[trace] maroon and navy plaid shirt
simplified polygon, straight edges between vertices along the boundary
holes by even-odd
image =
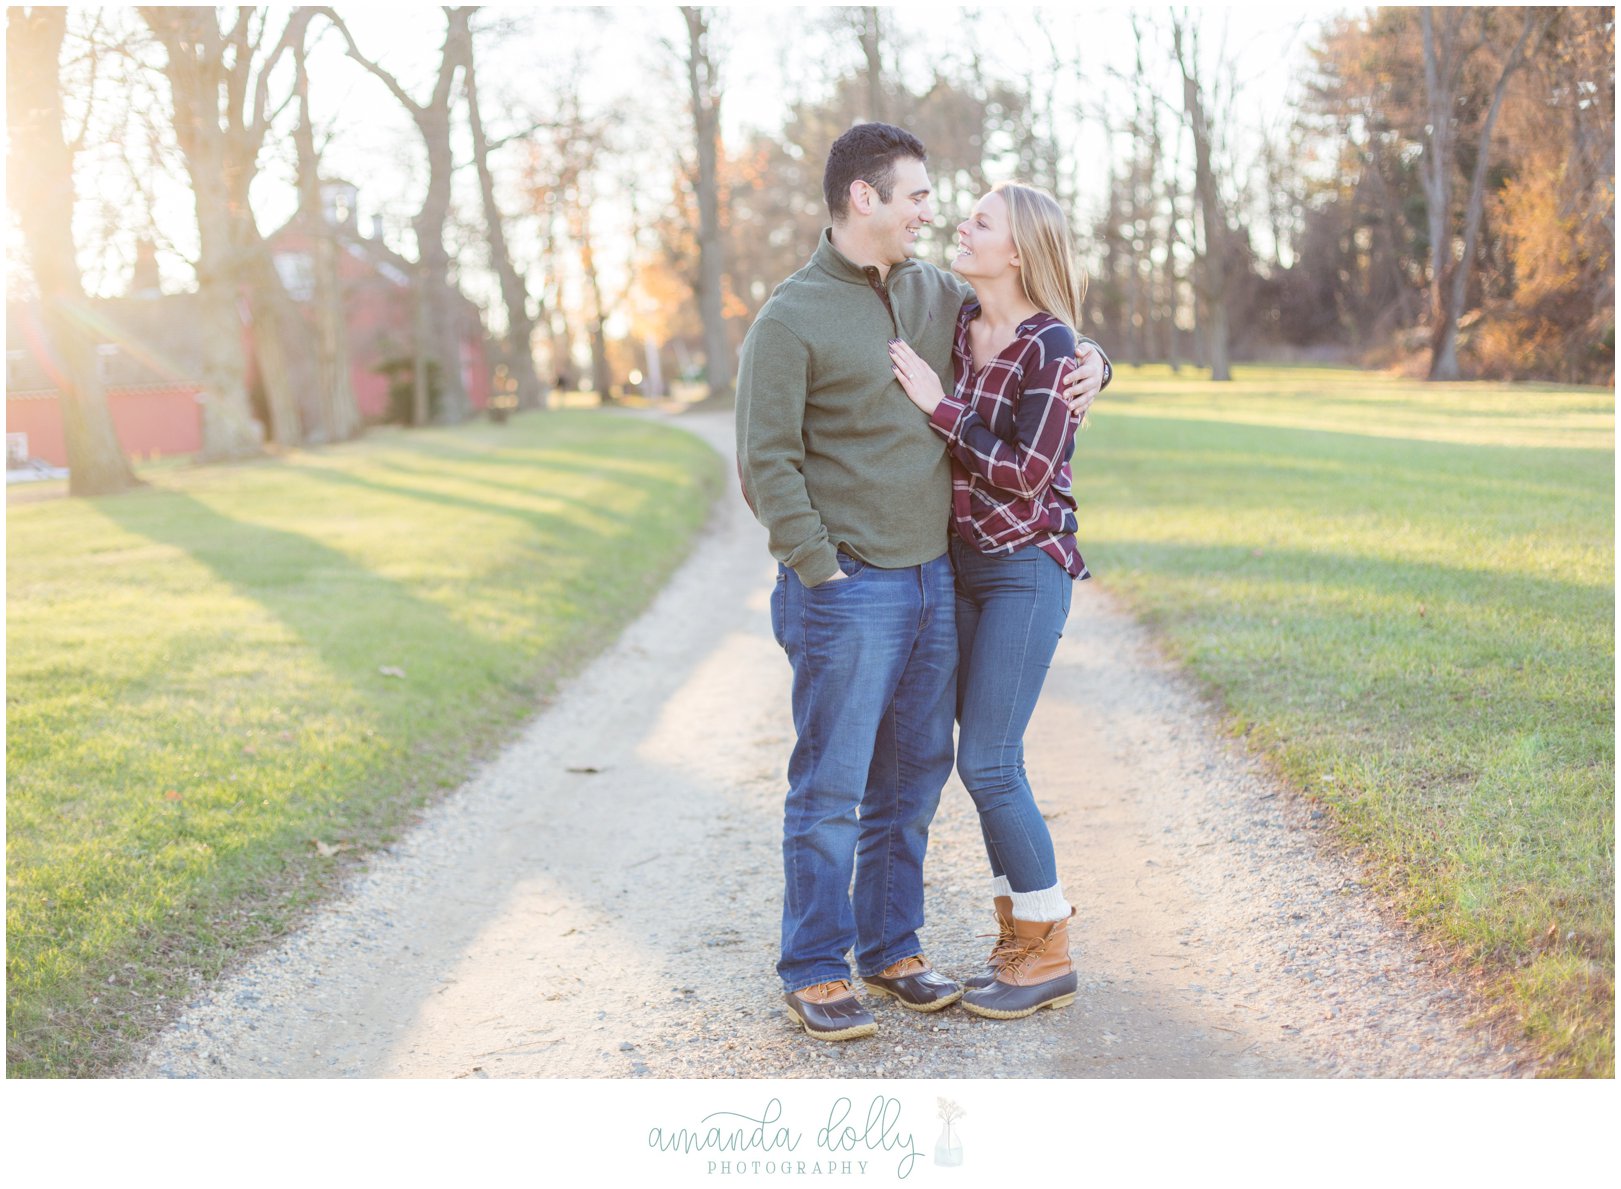
[[[953,347],[955,386],[931,415],[931,426],[946,439],[952,459],[954,532],[984,554],[1007,553],[1033,543],[1055,558],[1074,579],[1091,576],[1076,544],[1077,519],[1070,464],[1076,426],[1062,395],[1064,380],[1076,366],[1074,332],[1062,320],[1042,311],[1019,325],[1013,342],[980,370],[974,368],[968,328],[981,309],[972,299],[962,306]]]

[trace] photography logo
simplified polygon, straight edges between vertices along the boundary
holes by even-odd
[[[723,1178],[737,1175],[893,1177],[905,1181],[924,1154],[897,1098],[877,1095],[862,1109],[845,1096],[804,1113],[805,1126],[790,1116],[780,1099],[773,1097],[758,1111],[713,1110],[688,1127],[651,1127],[646,1143],[653,1150],[690,1163],[701,1161],[701,1172]],[[965,1112],[941,1098],[940,1116],[946,1127],[934,1155],[935,1164],[961,1165],[962,1147],[951,1126]]]

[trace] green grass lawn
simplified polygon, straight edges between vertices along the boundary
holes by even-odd
[[[1268,751],[1292,780],[1327,806],[1391,895],[1481,969],[1499,1004],[1516,1013],[1559,1073],[1613,1076],[1614,870],[1614,399],[1609,391],[1530,385],[1426,385],[1337,369],[1238,368],[1234,383],[1215,385],[1190,371],[1120,368],[1081,439],[1076,466],[1085,554],[1107,588],[1125,596],[1222,700],[1235,728]]]
[[[106,1074],[187,990],[189,976],[211,977],[245,949],[286,929],[356,853],[386,840],[533,711],[557,680],[614,637],[684,556],[724,476],[720,460],[694,437],[652,424],[585,412],[556,412],[452,429],[375,431],[359,443],[247,465],[146,471],[151,489],[108,499],[27,503],[9,508],[7,642],[8,1074],[22,1076]]]

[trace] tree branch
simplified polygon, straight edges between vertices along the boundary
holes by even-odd
[[[283,54],[289,51],[296,42],[302,42],[313,13],[310,9],[301,7],[292,13],[275,48],[260,68],[255,87],[254,111],[247,130],[256,145],[262,142],[270,124],[284,111],[292,98],[291,94],[267,117],[266,110],[269,100],[269,80]]]
[[[554,122],[546,120],[536,119],[526,126],[501,137],[488,139],[486,153],[493,153],[508,144],[516,140],[526,139],[541,131],[557,131],[561,126]]]
[[[89,66],[90,73],[87,88],[84,117],[77,134],[67,141],[65,145],[69,160],[73,160],[84,147],[95,106],[95,93],[101,56],[98,52],[96,39],[102,27],[104,16],[98,9],[93,25],[87,34]]]
[[[394,96],[419,122],[422,118],[426,109],[410,97],[391,74],[362,54],[346,25],[333,8],[322,6],[313,10],[325,17],[342,35],[348,46],[347,55],[385,84]]]

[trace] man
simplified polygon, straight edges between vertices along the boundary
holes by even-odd
[[[943,444],[893,380],[887,343],[902,337],[949,383],[957,313],[971,289],[953,274],[913,259],[918,232],[933,219],[923,145],[901,128],[873,122],[852,127],[832,145],[823,175],[831,222],[810,262],[779,286],[749,331],[740,362],[737,403],[738,464],[745,498],[765,526],[779,567],[772,603],[773,630],[793,669],[792,706],[797,739],[789,765],[783,848],[785,883],[779,972],[789,1009],[811,1037],[834,1042],[873,1034],[877,1025],[853,991],[846,955],[853,947],[858,973],[868,989],[920,1012],[940,1010],[962,997],[963,987],[930,969],[917,935],[923,921],[922,868],[930,825],[951,766],[957,654],[953,576],[946,549],[951,473]],[[1084,340],[1067,398],[1081,411],[1106,381],[1107,361]]]

